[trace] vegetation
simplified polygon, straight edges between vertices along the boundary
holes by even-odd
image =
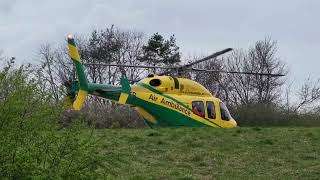
[[[25,152],[19,154],[20,161],[15,164],[17,166],[11,166],[10,161],[2,162],[2,177],[16,178],[20,177],[47,178],[90,178],[113,179],[165,179],[169,178],[186,179],[210,179],[214,178],[221,179],[270,179],[274,178],[287,179],[315,179],[319,178],[320,138],[320,128],[263,128],[255,127],[253,128],[221,129],[203,128],[174,128],[152,129],[104,129],[92,131],[88,130],[77,131],[77,133],[65,130],[53,132],[49,141],[59,137],[55,142],[60,142],[64,150],[54,149],[54,143],[46,152],[50,154],[39,153],[41,145],[36,146],[29,150],[31,145],[25,144],[19,144],[19,148]],[[77,143],[87,141],[88,137],[97,144],[92,149],[82,144]],[[36,134],[48,138],[48,132],[42,131]],[[50,161],[51,155],[57,155],[56,164]],[[75,152],[67,148],[78,149]],[[14,171],[6,170],[15,167]],[[34,163],[39,161],[43,163]]]
[[[172,65],[180,62],[180,57],[179,48],[176,44],[176,40],[173,34],[172,37],[171,35],[170,40],[164,40],[164,38],[158,33],[154,33],[148,41],[147,45],[142,46],[142,50],[143,56],[139,57],[138,58],[139,61],[146,62],[155,66],[156,65]]]
[[[281,107],[277,104],[268,105],[260,104],[249,104],[245,105],[242,105],[230,110],[233,116],[237,121],[238,125],[242,127],[252,127],[256,126],[265,127],[272,127],[276,126],[281,127],[289,127],[287,126],[296,127],[298,126],[303,127],[320,127],[320,116],[318,112],[304,112],[302,113],[289,111]]]
[[[14,67],[13,61],[6,65],[0,73],[0,169],[0,175],[1,179],[27,179],[32,177],[48,179],[49,178],[77,178],[94,177],[94,173],[90,170],[96,167],[97,156],[95,156],[95,142],[91,140],[90,136],[82,138],[80,130],[85,128],[81,125],[81,118],[68,129],[58,131],[59,127],[57,123],[60,117],[62,110],[61,106],[52,103],[51,95],[45,92],[41,91],[41,83],[32,78],[32,70],[30,66],[22,66],[18,68]]]
[[[220,129],[198,128],[140,129],[131,130],[127,129],[114,129],[98,130],[95,137],[99,142],[98,148],[102,158],[101,167],[97,172],[102,178],[112,179],[116,178],[123,179],[213,179],[305,179],[317,179],[320,175],[319,169],[320,151],[320,128],[255,128]]]

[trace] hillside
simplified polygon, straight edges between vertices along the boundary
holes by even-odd
[[[170,128],[166,129],[113,129],[97,130],[94,137],[99,143],[99,151],[103,157],[101,165],[105,167],[99,169],[98,173],[103,176],[108,178],[139,179],[154,178],[159,179],[178,178],[187,179],[210,179],[214,178],[219,179],[269,179],[273,178],[280,179],[318,179],[320,176],[320,128],[248,128],[226,129],[196,128]]]

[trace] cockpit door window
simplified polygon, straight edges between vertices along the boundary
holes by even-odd
[[[208,118],[212,119],[216,119],[216,116],[214,104],[212,101],[207,101],[206,104],[207,108]]]
[[[192,109],[193,113],[199,116],[204,117],[205,115],[204,105],[202,101],[193,101],[192,104]]]
[[[177,78],[173,77],[174,83],[174,85],[175,89],[179,89],[179,80]]]
[[[230,113],[227,108],[225,104],[221,102],[220,103],[220,109],[221,115],[221,119],[227,121],[231,119],[231,117]]]

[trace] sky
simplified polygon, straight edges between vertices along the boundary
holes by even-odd
[[[298,84],[308,77],[315,78],[320,78],[318,67],[320,63],[318,53],[320,49],[320,1],[316,0],[208,0],[86,0],[35,0],[31,1],[23,0],[0,0],[0,48],[7,57],[14,56],[19,63],[36,61],[36,56],[40,45],[46,43],[62,43],[66,38],[67,34],[87,34],[96,29],[109,27],[113,24],[120,29],[142,31],[148,36],[158,32],[168,38],[171,34],[175,34],[179,46],[184,57],[195,55],[207,55],[219,50],[230,47],[247,49],[257,41],[269,37],[277,41],[278,49],[278,57],[287,64],[290,70],[289,78]]]

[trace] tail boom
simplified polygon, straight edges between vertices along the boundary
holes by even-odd
[[[121,104],[126,104],[131,92],[131,89],[129,81],[125,78],[122,78],[120,82],[121,86],[121,87],[114,86],[112,85],[102,84],[88,83],[88,81],[84,70],[84,66],[82,65],[79,53],[77,47],[75,43],[74,36],[70,35],[68,35],[68,44],[69,54],[72,61],[75,66],[78,79],[78,88],[74,89],[74,91],[78,91],[77,94],[76,99],[73,103],[73,109],[78,110],[80,110],[85,101],[88,94],[92,94],[109,99],[117,101]]]

